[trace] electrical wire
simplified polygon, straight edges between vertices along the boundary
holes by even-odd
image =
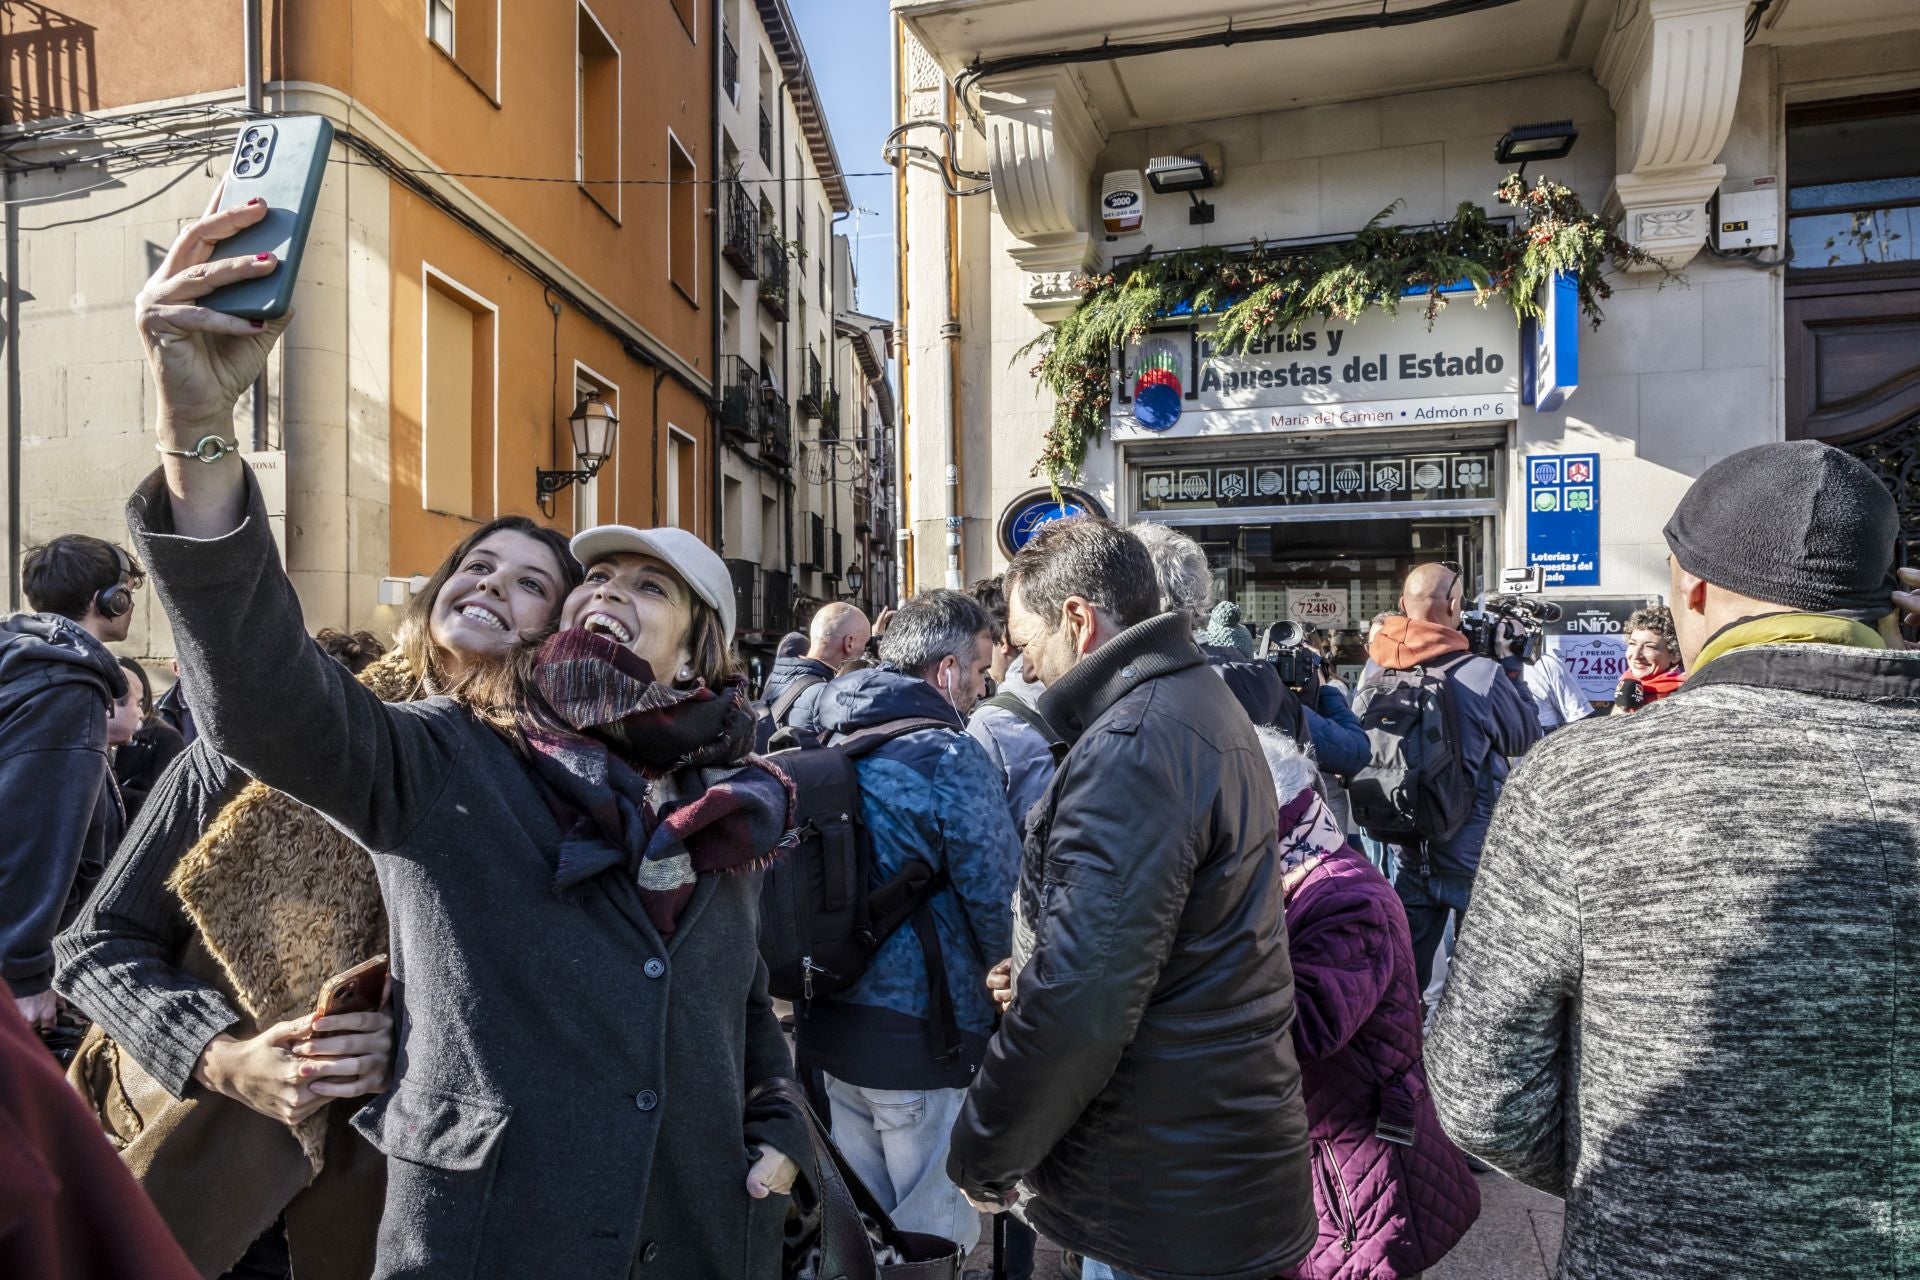
[[[593,187],[612,186],[712,186],[736,181],[764,185],[777,185],[789,183],[825,182],[830,178],[873,178],[894,176],[892,170],[801,175],[790,177],[746,178],[735,175],[707,178],[681,179],[614,179],[502,174],[445,170],[433,167],[414,167],[399,165],[375,165],[365,161],[335,158],[328,163],[385,169],[389,171],[467,180],[506,181],[545,184],[584,185]]]

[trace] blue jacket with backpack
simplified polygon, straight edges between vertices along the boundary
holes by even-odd
[[[853,1085],[884,1089],[963,1088],[972,1077],[994,1025],[995,1011],[984,985],[987,970],[1011,954],[1012,899],[1018,877],[1020,845],[1008,813],[1002,776],[943,694],[923,679],[883,666],[849,673],[823,689],[818,717],[828,745],[851,733],[900,720],[931,717],[952,726],[911,731],[861,756],[856,764],[862,795],[862,817],[872,842],[872,887],[882,884],[915,857],[944,872],[948,883],[931,900],[938,941],[960,1034],[960,1052],[943,1062],[933,1053],[927,964],[912,928],[903,926],[880,947],[866,972],[847,990],[795,1011],[800,1060]]]

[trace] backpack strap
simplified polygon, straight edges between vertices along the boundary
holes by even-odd
[[[1051,747],[1063,741],[1038,709],[1007,690],[1002,690],[978,705],[995,707],[1010,712],[1040,734]]]
[[[858,758],[897,738],[926,729],[943,729],[956,734],[962,730],[950,721],[933,717],[915,717],[891,721],[867,727],[846,735],[828,744],[842,751],[851,758]]]
[[[788,716],[800,697],[810,689],[828,683],[827,678],[811,673],[806,673],[796,678],[780,696],[768,705],[767,714],[776,725],[784,725]]]

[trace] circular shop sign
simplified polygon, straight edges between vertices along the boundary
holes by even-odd
[[[1059,500],[1047,489],[1035,490],[1022,495],[1007,506],[999,521],[998,534],[1001,550],[1010,557],[1016,554],[1047,524],[1080,515],[1091,515],[1104,519],[1107,513],[1095,498],[1077,489],[1063,487]]]

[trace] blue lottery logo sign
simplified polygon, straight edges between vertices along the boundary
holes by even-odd
[[[1058,499],[1048,490],[1039,490],[1026,494],[1009,504],[1000,519],[999,538],[1003,551],[1010,556],[1014,555],[1036,536],[1048,523],[1081,515],[1093,515],[1105,519],[1106,512],[1099,502],[1084,492],[1070,488],[1062,490]]]
[[[1526,458],[1528,565],[1544,568],[1547,587],[1592,586],[1599,585],[1599,460],[1596,454],[1574,455],[1535,455]]]

